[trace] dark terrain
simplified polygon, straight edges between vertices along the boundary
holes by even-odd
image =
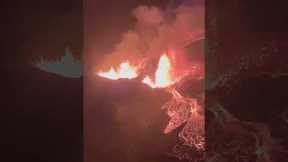
[[[47,73],[31,67],[24,66],[22,67],[11,67],[8,69],[2,68],[1,70],[6,79],[1,81],[2,100],[1,101],[1,128],[4,129],[1,133],[1,161],[19,161],[52,162],[79,162],[82,158],[82,83],[82,79],[69,79],[49,73]],[[3,69],[10,70],[3,72]]]

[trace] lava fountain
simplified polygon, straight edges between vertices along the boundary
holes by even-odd
[[[169,122],[163,132],[165,135],[173,131],[182,126],[183,126],[178,135],[182,146],[188,146],[192,151],[190,152],[198,152],[195,154],[203,154],[205,149],[205,141],[204,132],[205,134],[203,106],[200,105],[201,101],[198,99],[184,96],[177,91],[175,87],[181,85],[186,75],[187,74],[183,73],[179,76],[175,76],[172,72],[178,69],[174,63],[173,56],[171,59],[168,54],[164,52],[160,57],[156,68],[154,74],[143,77],[142,83],[147,85],[151,88],[155,89],[155,88],[164,90],[171,94],[171,99],[161,107],[166,110],[167,114],[170,118]],[[113,80],[124,79],[132,79],[138,77],[138,68],[131,65],[127,61],[120,64],[116,71],[112,66],[108,72],[99,72],[97,76],[103,77],[107,79]],[[176,155],[180,158],[185,158],[181,155]],[[191,161],[197,157],[191,157]]]
[[[151,21],[143,22],[149,22],[149,27],[157,28],[160,33],[157,37],[147,38],[143,34],[136,32],[129,32],[110,57],[114,59],[119,55],[123,58],[129,58],[130,54],[135,53],[132,58],[122,63],[116,68],[112,65],[108,71],[101,71],[96,74],[99,76],[110,80],[129,79],[139,78],[142,83],[153,89],[161,89],[171,94],[171,99],[166,102],[162,107],[170,118],[167,126],[163,128],[163,133],[167,134],[173,131],[177,132],[179,138],[173,152],[177,158],[192,161],[198,161],[204,159],[205,145],[205,127],[203,98],[198,96],[203,96],[204,91],[186,94],[178,89],[186,82],[191,80],[199,82],[203,82],[204,75],[203,70],[203,60],[197,60],[198,57],[188,57],[188,51],[185,50],[195,42],[202,42],[205,36],[203,30],[195,30],[199,27],[190,28],[196,23],[191,22],[193,15],[192,11],[186,9],[179,13],[175,21],[173,30],[164,30],[171,26],[170,20],[163,24],[164,17],[160,19],[158,23],[151,25]],[[143,51],[138,49],[147,43],[146,39],[149,40],[149,46]],[[150,8],[144,7],[140,8],[137,13],[136,17],[145,10]],[[204,54],[195,50],[192,56]],[[159,57],[158,63],[154,63],[154,59]],[[152,73],[150,68],[156,66]],[[201,18],[203,13],[201,12],[198,16]],[[142,63],[138,65],[134,60]],[[138,57],[137,52],[142,54]],[[166,52],[159,56],[164,50]],[[112,57],[114,53],[116,57]],[[134,63],[132,65],[128,62]],[[139,66],[133,66],[135,64]],[[140,17],[142,22],[142,17]],[[192,96],[187,96],[189,94]]]
[[[171,62],[169,58],[166,54],[163,54],[160,58],[159,60],[158,67],[155,73],[155,81],[151,81],[153,80],[148,76],[145,77],[142,81],[143,83],[148,85],[152,88],[162,88],[167,87],[173,84],[172,76],[171,75],[172,67]]]
[[[166,53],[160,57],[157,68],[154,75],[154,81],[147,75],[141,82],[148,85],[152,88],[161,88],[166,90],[171,94],[172,98],[162,106],[162,110],[163,109],[167,110],[167,113],[170,118],[170,120],[164,131],[165,134],[169,133],[183,125],[184,125],[183,129],[180,131],[179,136],[180,139],[183,144],[190,147],[194,149],[194,151],[203,152],[205,149],[205,144],[204,131],[205,133],[204,121],[203,106],[200,106],[199,101],[194,98],[186,97],[180,94],[173,85],[176,84],[181,84],[180,80],[175,78],[185,78],[182,76],[177,77],[173,76],[173,69],[174,67],[171,60]]]

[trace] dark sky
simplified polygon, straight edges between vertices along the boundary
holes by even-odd
[[[5,59],[5,64],[26,63],[32,60],[32,58],[43,56],[50,58],[62,56],[66,46],[70,46],[73,50],[76,56],[80,57],[82,47],[83,29],[83,9],[82,1],[78,0],[66,1],[68,0],[60,1],[55,0],[43,1],[30,0],[26,1],[19,0],[17,1],[8,1],[3,1],[1,11],[2,23],[1,27],[3,46],[2,51],[3,49],[2,55]]]

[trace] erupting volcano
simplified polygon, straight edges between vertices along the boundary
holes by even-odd
[[[191,148],[195,152],[199,152],[203,153],[205,149],[204,126],[204,119],[203,106],[201,106],[196,98],[185,97],[178,92],[175,87],[181,83],[186,74],[183,73],[181,76],[176,76],[172,74],[176,67],[173,62],[167,53],[160,56],[157,67],[152,77],[146,76],[143,78],[142,83],[147,85],[152,88],[163,89],[169,93],[170,93],[172,97],[170,101],[166,102],[162,108],[163,109],[167,110],[167,113],[170,118],[170,120],[164,131],[165,134],[169,133],[173,131],[183,125],[184,125],[183,130],[179,132],[179,137],[182,144]],[[99,72],[98,75],[105,78],[113,80],[122,79],[132,79],[138,77],[137,68],[133,67],[127,62],[120,64],[119,68],[115,71],[113,67],[107,72]],[[180,155],[180,158],[183,158],[182,155]],[[195,72],[192,68],[191,71]],[[199,64],[194,66],[200,66]],[[203,68],[202,66],[197,68]]]
[[[175,20],[164,16],[161,10],[155,7],[151,7],[141,6],[134,11],[135,16],[139,22],[138,27],[144,27],[137,30],[128,32],[124,36],[123,40],[118,44],[113,52],[107,57],[105,66],[110,66],[110,70],[99,70],[97,75],[104,78],[112,80],[127,79],[131,80],[136,78],[149,88],[155,89],[159,89],[171,94],[171,99],[164,104],[161,108],[166,110],[170,119],[168,125],[163,129],[163,133],[166,134],[176,131],[179,138],[178,143],[173,150],[174,153],[178,159],[185,159],[191,161],[200,161],[204,159],[205,144],[204,135],[205,130],[204,125],[204,120],[203,99],[198,96],[203,96],[204,90],[190,96],[192,92],[186,93],[180,90],[183,84],[191,80],[199,82],[203,82],[203,74],[204,64],[202,58],[203,53],[202,49],[197,51],[189,52],[188,48],[195,43],[203,43],[204,36],[203,25],[203,12],[202,8],[182,6],[175,10],[176,16]],[[112,61],[125,59],[128,60],[117,65],[108,65]],[[151,33],[155,32],[158,34],[148,35]],[[156,16],[158,19],[154,19]]]

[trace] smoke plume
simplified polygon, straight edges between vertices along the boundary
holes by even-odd
[[[127,60],[133,64],[137,65],[141,65],[148,60],[159,57],[162,53],[172,49],[176,55],[178,60],[188,60],[183,58],[185,53],[183,50],[184,46],[190,43],[194,40],[201,39],[204,37],[204,12],[203,5],[191,6],[181,5],[172,9],[171,8],[163,9],[153,6],[143,6],[136,7],[132,12],[132,13],[136,20],[134,28],[123,34],[122,39],[114,48],[111,54],[108,54],[100,66],[102,68],[106,68],[112,65],[118,66],[122,62]]]

